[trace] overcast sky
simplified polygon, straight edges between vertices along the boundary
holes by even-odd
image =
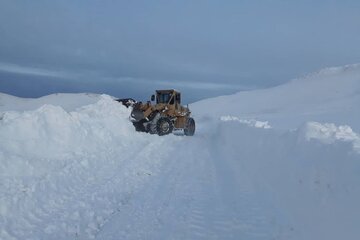
[[[193,0],[189,1],[155,0],[112,1],[104,0],[38,0],[34,1],[18,0],[0,0],[0,92],[27,97],[35,97],[55,92],[102,92],[121,97],[132,97],[144,100],[148,96],[157,88],[175,88],[184,91],[184,99],[190,102],[207,97],[231,93],[242,90],[274,86],[327,66],[336,66],[360,62],[360,1],[356,0],[304,0],[300,1],[290,0],[217,0]]]

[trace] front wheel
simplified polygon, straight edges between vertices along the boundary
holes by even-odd
[[[187,136],[193,136],[195,132],[195,120],[192,118],[188,118],[186,125],[184,129],[184,134]]]
[[[157,134],[160,136],[166,135],[171,133],[172,132],[174,127],[172,121],[167,117],[161,117],[157,122],[156,126]]]

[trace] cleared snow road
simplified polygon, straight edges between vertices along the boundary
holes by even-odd
[[[218,150],[220,142],[216,141],[215,133],[210,131],[214,126],[209,125],[207,129],[197,133],[195,137],[187,137],[167,136],[160,138],[154,136],[154,140],[162,143],[149,154],[152,159],[162,158],[163,163],[158,174],[153,177],[149,177],[147,182],[122,205],[117,210],[105,224],[101,227],[96,235],[96,239],[238,239],[243,237],[247,239],[268,239],[276,234],[271,226],[272,217],[269,208],[264,209],[258,198],[234,172],[228,159],[218,156]],[[136,158],[146,158],[150,156],[141,152]]]

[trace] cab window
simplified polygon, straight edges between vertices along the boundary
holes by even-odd
[[[175,97],[175,99],[176,103],[181,104],[181,97],[180,93],[177,93]]]
[[[171,94],[167,93],[160,93],[162,94],[158,94],[157,101],[157,103],[161,103],[166,104],[168,103],[171,97]]]

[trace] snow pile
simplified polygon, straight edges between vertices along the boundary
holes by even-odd
[[[295,79],[286,84],[272,88],[260,90],[242,92],[232,95],[203,100],[191,105],[192,111],[197,114],[203,112],[209,115],[217,118],[228,115],[235,115],[245,119],[256,119],[260,121],[269,121],[273,127],[285,129],[296,128],[308,121],[324,122],[328,122],[340,125],[350,125],[355,131],[360,132],[360,107],[356,107],[360,105],[360,64],[349,65],[349,66],[326,69],[310,75],[304,78]],[[202,111],[211,105],[211,112]]]
[[[253,119],[247,120],[249,119],[241,119],[237,117],[231,116],[223,116],[219,118],[221,119],[220,120],[225,122],[230,121],[235,121],[240,123],[245,124],[252,127],[268,129],[271,128],[271,127],[268,122],[269,121],[258,121]]]
[[[342,74],[354,71],[356,71],[360,68],[360,64],[359,63],[357,64],[351,64],[343,66],[331,67],[326,68],[322,69],[315,73],[309,75],[308,78],[321,75],[327,75],[331,77],[334,75]]]
[[[327,123],[323,124],[316,122],[308,122],[305,127],[304,132],[305,130],[305,136],[307,140],[315,139],[327,144],[332,144],[338,141],[349,142],[353,144],[354,150],[360,153],[360,136],[352,130],[350,126],[344,125],[338,127],[334,124]]]
[[[65,239],[74,238],[85,239],[94,238],[99,229],[116,210],[146,179],[158,171],[162,158],[157,160],[146,156],[156,150],[161,142],[152,143],[155,136],[150,136],[142,134],[135,134],[132,124],[128,120],[129,110],[108,96],[99,96],[96,103],[79,108],[74,111],[68,112],[61,107],[46,104],[35,110],[18,112],[12,111],[4,112],[0,125],[0,239]],[[79,101],[83,96],[79,95]]]
[[[133,129],[129,129],[130,124],[126,116],[130,115],[127,109],[121,107],[108,96],[102,96],[96,104],[89,106],[85,106],[74,112],[66,112],[62,107],[50,105],[43,105],[38,109],[33,111],[15,112],[5,112],[2,117],[1,126],[0,139],[2,151],[19,153],[24,157],[45,157],[43,158],[51,157],[61,159],[64,157],[63,153],[76,153],[82,151],[85,147],[87,151],[92,152],[96,151],[100,148],[104,147],[104,144],[108,144],[115,138],[128,136]]]
[[[360,153],[353,151],[352,142],[344,141],[336,141],[323,143],[323,140],[309,139],[311,130],[307,128],[308,135],[302,134],[305,129],[282,131],[249,127],[232,122],[221,122],[218,130],[214,133],[216,137],[212,146],[212,152],[221,159],[221,168],[232,169],[226,174],[234,181],[229,190],[236,192],[239,187],[254,195],[252,199],[254,206],[246,206],[261,209],[259,214],[266,222],[266,227],[273,229],[260,239],[355,239],[360,233],[358,226],[360,211],[358,204],[360,197],[360,179],[358,173],[360,166]],[[242,214],[243,210],[240,203],[233,203],[233,211],[241,209],[238,214]],[[342,134],[338,133],[341,140],[349,133],[346,129]],[[266,232],[265,229],[261,229],[258,222],[256,232]],[[332,139],[334,135],[330,134],[323,139]],[[258,239],[247,235],[244,239]]]
[[[72,111],[82,106],[95,103],[98,101],[100,96],[97,94],[86,93],[82,94],[77,94],[61,93],[53,94],[39,98],[29,98],[25,99],[5,94],[0,92],[0,112],[9,111],[22,111],[35,110],[46,104],[56,106],[61,106],[64,110],[68,111]]]

